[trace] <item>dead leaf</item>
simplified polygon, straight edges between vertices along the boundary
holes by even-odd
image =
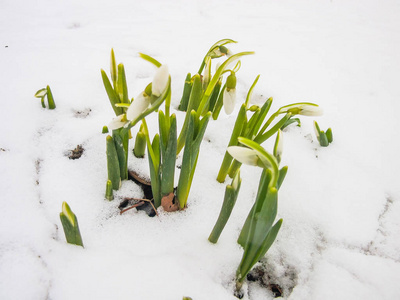
[[[174,212],[178,210],[179,210],[179,205],[176,203],[174,203],[174,194],[172,191],[171,193],[161,198],[161,205],[166,212]]]

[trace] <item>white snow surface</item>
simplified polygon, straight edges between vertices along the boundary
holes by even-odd
[[[0,107],[0,184],[1,192],[0,245],[0,299],[181,299],[184,295],[197,299],[236,299],[233,295],[235,273],[243,252],[236,240],[255,196],[261,170],[248,166],[242,166],[242,187],[232,215],[217,244],[210,244],[207,239],[216,220],[223,200],[225,185],[215,181],[239,107],[255,77],[261,74],[253,99],[261,101],[274,96],[273,110],[294,102],[315,102],[324,109],[324,115],[316,119],[322,129],[333,128],[334,142],[327,148],[320,148],[313,132],[312,117],[302,117],[302,128],[291,126],[283,132],[284,146],[282,165],[289,165],[289,171],[280,191],[278,216],[285,220],[276,241],[259,266],[264,267],[272,283],[279,284],[284,290],[283,299],[400,299],[400,172],[398,122],[397,115],[400,108],[400,3],[394,0],[378,1],[366,0],[196,1],[155,1],[1,0],[0,5],[0,76],[2,89]],[[126,181],[112,203],[104,199],[106,176],[105,136],[100,131],[114,116],[101,80],[100,69],[109,70],[110,49],[114,47],[117,62],[124,62],[130,97],[138,95],[154,75],[155,68],[140,58],[138,52],[149,54],[169,66],[172,79],[172,106],[181,127],[184,113],[177,111],[186,72],[195,73],[205,53],[214,42],[223,38],[232,38],[240,43],[228,46],[233,52],[256,51],[255,55],[242,58],[242,69],[237,74],[237,103],[233,114],[227,117],[222,110],[219,120],[210,122],[202,146],[187,209],[177,213],[163,213],[153,219],[134,209],[120,216],[118,206],[123,197],[141,197],[141,191],[136,184]],[[78,218],[85,248],[67,244],[59,218],[62,201],[67,201]],[[51,110],[43,109],[33,94],[48,84],[51,88],[58,108]],[[274,299],[271,291],[255,283],[245,284],[245,299]],[[135,159],[131,153],[129,167],[148,175],[147,159]],[[71,160],[65,155],[81,143],[85,150],[81,159]],[[147,118],[152,136],[157,132],[157,115],[153,114]],[[272,152],[271,141],[262,145]]]

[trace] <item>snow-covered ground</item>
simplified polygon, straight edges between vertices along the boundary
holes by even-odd
[[[307,101],[318,103],[326,113],[317,119],[323,130],[332,127],[335,141],[327,148],[321,148],[316,141],[312,128],[313,118],[302,117],[302,128],[290,127],[284,132],[284,151],[281,165],[289,165],[289,173],[280,191],[278,216],[285,220],[276,241],[261,264],[273,282],[283,287],[285,299],[400,299],[400,168],[397,114],[400,109],[400,3],[394,0],[380,1],[344,0],[270,1],[183,1],[98,1],[1,0],[0,5],[0,78],[1,82],[0,125],[1,216],[0,221],[0,299],[181,299],[184,295],[197,299],[233,299],[233,279],[243,251],[235,241],[254,199],[260,172],[252,167],[242,166],[242,187],[235,209],[218,243],[210,244],[207,239],[221,208],[225,186],[215,180],[239,107],[228,117],[222,112],[219,121],[208,124],[187,209],[177,213],[161,213],[159,218],[151,218],[135,209],[119,216],[118,199],[112,202],[104,200],[106,177],[105,136],[101,134],[102,127],[114,116],[101,80],[100,69],[108,70],[110,49],[114,48],[117,60],[125,65],[130,97],[136,96],[152,78],[155,68],[137,56],[138,52],[148,53],[169,66],[172,78],[172,105],[176,108],[179,102],[186,73],[196,71],[206,51],[218,39],[231,38],[240,42],[230,47],[233,52],[252,50],[257,54],[242,58],[242,68],[238,74],[238,99],[242,102],[255,76],[261,74],[254,96],[258,99],[274,98],[273,110],[293,102]],[[59,217],[62,201],[67,201],[78,218],[85,248],[66,244]],[[52,87],[57,107],[53,112],[42,108],[34,93],[48,84]],[[246,288],[245,299],[273,299],[271,291],[251,282]],[[118,195],[142,196],[134,183],[125,182]],[[86,150],[79,160],[71,160],[65,155],[81,143]],[[131,156],[129,166],[148,173],[147,160],[139,160]],[[148,119],[151,135],[157,131],[156,118],[154,114]],[[181,127],[184,114],[176,112]]]

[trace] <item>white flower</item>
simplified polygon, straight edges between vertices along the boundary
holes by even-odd
[[[279,113],[291,113],[294,115],[298,114],[306,116],[319,116],[323,114],[323,110],[317,105],[312,103],[296,103],[290,105],[284,106],[279,109]]]
[[[231,146],[227,148],[228,153],[235,159],[242,163],[249,165],[257,166],[259,161],[259,158],[257,154],[253,149],[237,146]]]
[[[124,114],[122,114],[112,119],[108,126],[109,129],[112,130],[118,129],[124,126],[127,122],[126,115]]]
[[[234,109],[235,105],[236,95],[236,89],[230,89],[226,88],[224,91],[223,98],[223,104],[225,112],[228,115],[232,113]]]
[[[154,77],[152,84],[152,94],[157,97],[161,95],[167,87],[169,79],[169,74],[167,65],[161,65],[158,69]]]
[[[136,120],[137,117],[141,114],[149,107],[150,103],[150,97],[146,95],[145,95],[143,91],[142,93],[138,95],[136,99],[132,102],[128,109],[126,113],[126,118],[130,121]]]

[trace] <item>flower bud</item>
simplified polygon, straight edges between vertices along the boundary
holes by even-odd
[[[156,96],[157,97],[161,95],[167,87],[169,79],[169,75],[168,68],[166,65],[161,65],[158,69],[154,77],[152,84],[152,95]]]
[[[227,77],[226,86],[228,90],[233,89],[237,88],[236,87],[236,76],[234,72],[230,72],[232,73]]]

